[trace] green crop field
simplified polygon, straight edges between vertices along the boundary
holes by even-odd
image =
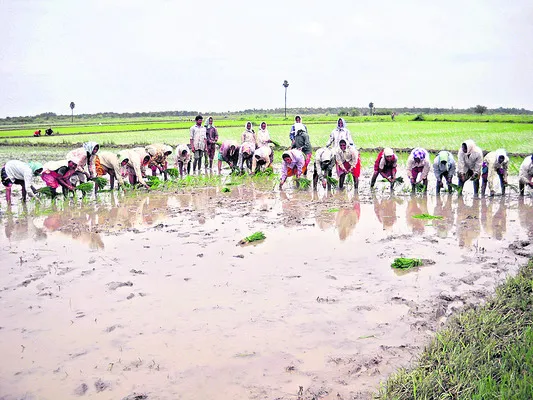
[[[373,148],[384,147],[403,148],[424,147],[431,150],[447,149],[456,152],[464,140],[472,139],[484,150],[489,151],[504,148],[511,153],[528,153],[533,151],[533,124],[518,123],[482,122],[442,122],[424,121],[420,122],[405,121],[346,123],[358,148]],[[151,124],[133,125],[139,130],[131,130],[131,124],[105,126],[117,130],[91,134],[83,133],[72,135],[56,135],[50,136],[15,138],[0,138],[0,144],[9,145],[42,145],[46,146],[78,144],[88,141],[96,141],[104,147],[108,145],[143,145],[160,142],[174,146],[180,143],[187,143],[189,138],[189,128],[175,129],[148,129],[154,125],[160,128],[161,124]],[[320,147],[326,144],[330,133],[335,128],[335,122],[308,124],[311,142],[314,147]],[[291,125],[271,125],[269,129],[272,139],[284,146],[290,145],[288,135]],[[225,127],[219,126],[220,140],[230,139],[239,140],[244,127],[238,126]]]

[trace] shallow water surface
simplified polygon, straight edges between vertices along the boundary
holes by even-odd
[[[531,198],[458,199],[451,196],[406,196],[298,193],[268,193],[237,186],[228,194],[212,189],[169,195],[112,196],[108,200],[84,206],[57,206],[59,211],[36,217],[3,216],[1,233],[0,306],[0,399],[48,399],[71,398],[118,399],[137,393],[155,399],[336,399],[369,398],[384,378],[399,367],[408,365],[428,340],[456,309],[482,301],[493,292],[494,286],[524,263],[527,249],[513,252],[508,246],[516,241],[533,239],[533,206]],[[413,271],[395,271],[390,266],[395,256],[424,258],[425,265]],[[256,231],[264,231],[266,240],[240,247],[238,241]],[[423,213],[443,216],[443,220],[417,220],[411,216]]]

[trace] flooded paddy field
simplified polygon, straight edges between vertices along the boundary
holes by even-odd
[[[58,204],[43,215],[22,209],[1,215],[0,332],[0,399],[79,399],[368,399],[386,377],[401,366],[407,366],[452,313],[465,306],[482,302],[507,275],[513,274],[532,252],[533,226],[533,199],[515,196],[474,199],[467,193],[462,199],[455,195],[425,196],[390,195],[387,191],[325,194],[308,191],[271,192],[240,185],[223,194],[218,187],[168,194],[156,193],[127,196],[110,193],[86,204]],[[395,257],[424,258],[425,266],[400,272],[390,267]],[[263,231],[267,239],[244,247],[237,242],[255,231]],[[424,213],[441,216],[443,220],[418,220],[411,216]]]

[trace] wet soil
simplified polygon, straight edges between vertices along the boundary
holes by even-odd
[[[78,205],[37,217],[2,216],[0,236],[0,354],[0,399],[54,399],[71,398],[116,399],[368,399],[386,377],[401,366],[407,366],[450,315],[466,305],[481,303],[506,276],[515,272],[531,251],[533,236],[533,204],[531,198],[458,199],[454,196],[401,196],[340,193],[329,196],[307,192],[263,192],[245,187],[233,187],[230,194],[208,189],[185,193],[117,197],[85,206]],[[395,256],[429,259],[427,265],[411,271],[395,271],[390,266]],[[256,231],[265,232],[266,240],[240,247],[238,241]],[[444,216],[442,220],[416,220],[411,216],[423,213]]]

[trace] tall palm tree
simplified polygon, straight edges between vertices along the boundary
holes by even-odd
[[[71,122],[73,122],[73,111],[75,107],[75,103],[73,102],[70,103],[71,113]]]
[[[287,102],[287,89],[289,85],[288,81],[284,79],[283,86],[285,89],[285,117],[286,119]]]
[[[372,102],[369,103],[370,115],[373,116],[374,103]]]

